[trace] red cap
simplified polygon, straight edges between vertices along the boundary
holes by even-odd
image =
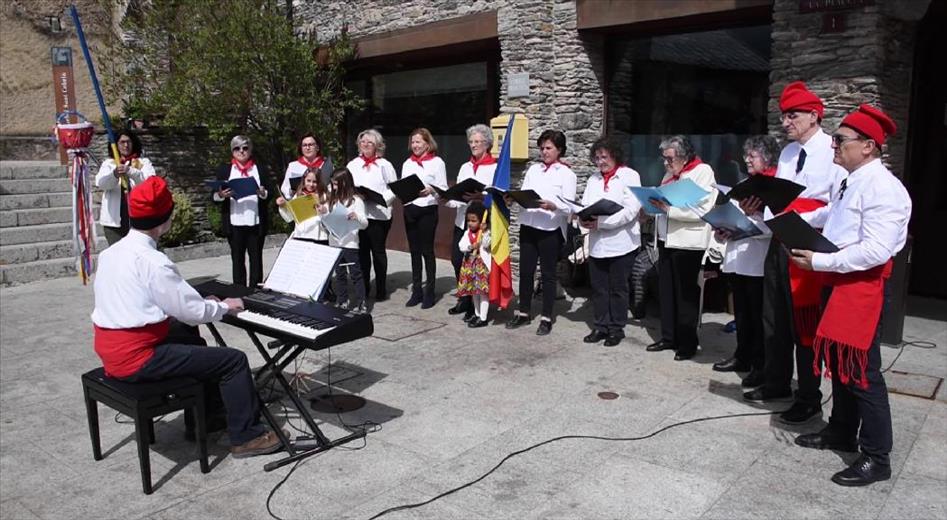
[[[872,106],[865,104],[861,104],[857,110],[849,114],[842,120],[841,125],[847,126],[875,141],[879,146],[883,144],[886,137],[895,133],[897,128],[893,120],[880,110]]]
[[[779,101],[779,105],[781,112],[800,111],[816,111],[819,117],[822,118],[824,113],[824,106],[822,100],[808,89],[803,81],[796,81],[789,84],[784,88]]]
[[[131,227],[145,230],[154,228],[162,224],[170,218],[173,208],[173,198],[164,179],[153,175],[132,189],[128,197],[128,211]]]

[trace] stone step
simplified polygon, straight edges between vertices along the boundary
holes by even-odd
[[[67,223],[58,223],[28,226],[0,228],[0,244],[6,246],[10,245],[67,240],[72,240],[72,225],[70,221]],[[104,236],[101,226],[96,223],[98,236]]]
[[[72,189],[70,182],[67,178],[60,178],[58,179],[32,179],[10,180],[0,180],[0,195],[39,194],[46,194],[71,193]]]
[[[0,265],[21,264],[41,260],[74,257],[75,253],[73,240],[62,240],[58,241],[39,242],[23,244],[5,245],[0,245]],[[99,236],[97,241],[95,251],[99,252],[107,248],[107,242],[104,237]]]
[[[0,283],[7,285],[25,283],[68,276],[77,276],[76,261],[75,257],[69,257],[23,263],[23,264],[0,265]]]
[[[41,193],[10,195],[0,195],[0,211],[21,209],[44,208],[71,208],[72,192],[65,192],[63,193]],[[101,192],[93,191],[93,203],[97,204],[101,199]]]
[[[68,178],[67,166],[61,166],[58,162],[44,161],[0,161],[0,180],[46,179],[63,179]]]
[[[72,222],[72,209],[68,207],[57,207],[55,208],[42,208],[11,210],[6,210],[0,213],[0,227],[9,227],[39,225],[43,224]],[[99,216],[99,210],[98,206],[93,206],[93,215]]]

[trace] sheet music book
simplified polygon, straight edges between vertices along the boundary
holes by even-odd
[[[710,224],[713,228],[723,230],[730,233],[730,240],[739,240],[763,234],[762,230],[757,226],[736,206],[728,201],[717,205],[699,218]]]
[[[525,208],[532,209],[539,208],[540,206],[541,197],[533,189],[523,190],[505,190],[492,186],[484,188],[485,190],[495,196],[503,197],[508,196],[512,198],[516,203]]]
[[[734,186],[727,195],[730,199],[739,200],[752,196],[758,197],[775,214],[780,213],[805,190],[805,186],[784,179],[762,175],[753,175]]]
[[[463,196],[468,193],[481,193],[485,190],[486,186],[475,179],[471,177],[455,185],[447,190],[442,190],[441,188],[434,186],[433,187],[440,197],[445,199],[465,202]]]
[[[308,220],[317,216],[317,212],[315,206],[318,202],[315,196],[310,194],[300,197],[296,197],[288,201],[287,202],[287,207],[292,215],[296,224]]]
[[[383,195],[369,188],[362,186],[356,186],[355,189],[358,194],[367,202],[371,202],[383,207],[389,207]]]
[[[417,175],[410,175],[399,180],[389,183],[388,186],[402,202],[404,204],[408,203],[419,197],[419,192],[425,189],[425,185]]]
[[[342,204],[337,202],[334,206],[331,211],[323,215],[321,222],[328,232],[339,239],[344,237],[353,231],[357,231],[359,227],[358,220],[348,219],[349,209]]]
[[[295,193],[298,189],[303,180],[304,175],[298,175],[300,176],[290,177],[289,180],[289,184],[291,192]]]
[[[839,248],[806,222],[796,212],[786,212],[765,222],[772,232],[775,238],[791,249],[798,249],[824,253],[833,253],[839,251]]]
[[[222,181],[220,180],[213,180],[205,181],[205,185],[211,188],[215,191],[219,191],[223,188],[228,188],[232,190],[234,199],[241,199],[251,196],[255,196],[259,186],[255,178],[251,177],[245,177],[241,178],[236,178]]]
[[[327,246],[303,239],[289,238],[283,245],[273,266],[263,285],[266,289],[307,298],[319,299],[340,255],[340,249]]]
[[[566,205],[575,214],[582,220],[590,220],[596,217],[612,215],[624,209],[624,206],[609,199],[603,198],[598,200],[587,206],[583,206],[579,203],[558,195],[558,199]]]
[[[687,208],[698,203],[710,194],[700,187],[690,179],[684,178],[679,181],[656,187],[630,187],[631,192],[639,199],[647,214],[658,215],[665,213],[650,203],[650,198],[660,200],[671,206],[682,208]]]

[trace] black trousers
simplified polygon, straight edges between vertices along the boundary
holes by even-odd
[[[762,371],[764,367],[764,350],[762,318],[763,286],[763,278],[759,277],[736,274],[729,274],[728,276],[732,290],[736,325],[737,345],[734,356],[742,363],[750,365],[753,369]]]
[[[542,291],[542,317],[552,318],[557,287],[556,267],[564,239],[561,230],[547,231],[521,225],[520,229],[519,304],[519,311],[527,315],[531,314],[531,305],[534,289],[533,283],[538,259],[541,271]]]
[[[764,370],[765,379],[764,389],[767,393],[780,394],[790,390],[795,360],[798,383],[798,389],[795,396],[797,402],[812,406],[820,406],[822,397],[819,378],[814,373],[812,369],[814,354],[813,349],[799,345],[797,334],[794,325],[788,270],[788,256],[781,244],[774,240],[770,244],[764,264],[763,295]]]
[[[872,343],[868,352],[868,363],[866,369],[868,385],[866,389],[860,388],[851,381],[847,385],[840,381],[837,366],[835,345],[830,348],[828,362],[832,372],[833,405],[829,425],[838,434],[847,438],[853,438],[857,435],[861,451],[877,462],[884,465],[890,464],[889,455],[893,445],[892,423],[887,388],[883,375],[880,371],[881,364],[880,343],[882,324],[880,319]]]
[[[348,303],[349,307],[357,307],[364,302],[366,295],[360,263],[359,252],[354,249],[342,248],[340,254],[335,273],[334,286],[334,292],[339,303]],[[354,294],[349,295],[349,282],[351,282]]]
[[[628,314],[628,275],[634,255],[631,251],[624,255],[602,258],[590,257],[588,262],[590,282],[593,289],[593,300],[594,330],[611,335],[624,336],[624,328],[627,322]]]
[[[376,292],[376,299],[383,299],[387,297],[387,261],[386,240],[391,227],[391,220],[379,220],[369,219],[367,228],[359,231],[359,258],[364,284],[366,297],[370,291],[370,276],[372,265],[374,265]]]
[[[700,290],[698,279],[704,251],[668,248],[662,240],[658,242],[659,256],[658,267],[662,341],[674,345],[677,352],[685,355],[696,352],[698,341],[697,329],[699,324]]]
[[[263,248],[265,237],[259,224],[255,226],[231,226],[228,241],[231,249],[232,271],[233,283],[254,288],[263,281]],[[249,257],[250,274],[248,285],[246,265],[246,257]]]
[[[455,279],[459,281],[459,274],[465,255],[459,248],[459,243],[466,229],[454,226],[453,231],[452,246],[451,261],[454,268],[455,275]],[[459,303],[467,308],[472,310],[473,308],[472,298],[469,296],[462,296]]]
[[[412,277],[412,293],[417,295],[426,294],[433,297],[436,277],[436,263],[434,251],[435,234],[438,222],[438,205],[422,207],[407,204],[404,208],[404,221],[411,259]],[[425,273],[427,281],[422,290],[422,266]]]

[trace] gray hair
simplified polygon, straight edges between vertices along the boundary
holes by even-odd
[[[743,147],[744,155],[753,151],[757,152],[762,158],[767,167],[776,166],[780,152],[779,142],[776,138],[770,135],[758,135],[749,137],[744,143]]]
[[[231,151],[236,147],[245,146],[243,145],[249,146],[251,151],[252,151],[253,146],[250,138],[243,135],[237,135],[232,138],[230,143],[230,147]]]
[[[674,135],[663,138],[658,148],[663,155],[664,150],[671,149],[675,151],[675,156],[684,159],[685,163],[691,161],[696,155],[696,153],[693,145],[687,137],[683,135]]]
[[[494,142],[493,137],[493,133],[490,127],[484,124],[476,124],[466,129],[466,134],[468,141],[471,139],[474,134],[481,134],[486,142],[488,152],[491,151]]]
[[[375,144],[376,152],[376,157],[384,157],[385,150],[386,148],[385,141],[381,133],[374,129],[368,129],[359,133],[355,142],[359,144],[363,137],[370,137]]]

